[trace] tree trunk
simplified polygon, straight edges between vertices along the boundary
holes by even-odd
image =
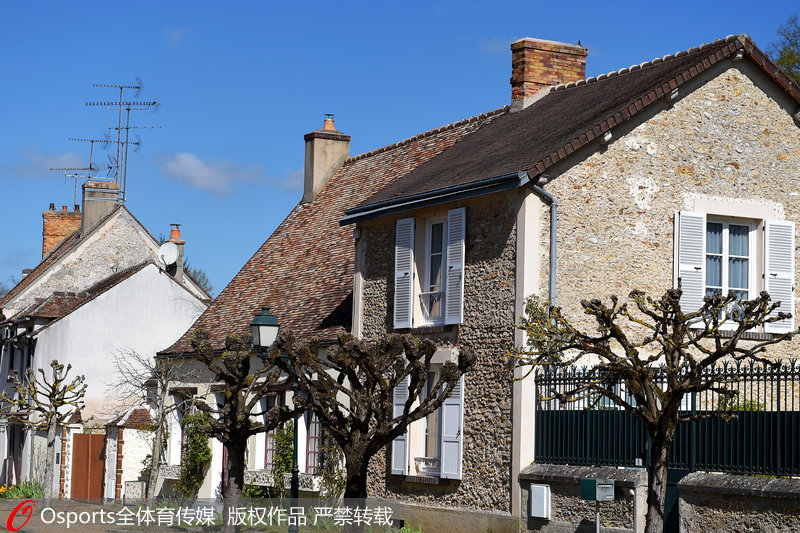
[[[55,445],[56,435],[58,427],[56,416],[51,416],[48,422],[47,435],[47,442],[45,462],[44,497],[45,505],[49,506],[54,495],[54,476],[55,454]]]
[[[366,505],[367,489],[367,474],[369,459],[360,454],[356,454],[357,458],[350,460],[346,457],[345,462],[346,478],[346,482],[343,505],[348,506],[352,508],[359,507],[363,509]],[[364,530],[364,524],[345,523],[342,533],[362,533]]]
[[[228,532],[239,531],[241,527],[230,523],[229,516],[230,511],[238,507],[242,507],[242,490],[244,483],[245,459],[246,439],[237,438],[235,435],[231,435],[229,440],[224,444],[227,454],[225,487],[225,491],[223,501],[224,509],[223,513],[224,525],[224,531]]]
[[[156,406],[156,424],[155,435],[152,448],[150,473],[148,481],[146,496],[148,508],[150,507],[155,495],[159,472],[162,449],[163,427],[165,423],[165,418],[164,413],[167,389],[167,386],[162,386],[160,391],[158,402]]]
[[[648,480],[647,511],[645,525],[645,533],[663,533],[664,523],[664,507],[667,485],[667,461],[675,431],[670,431],[665,428],[658,428],[655,434],[651,436],[652,443],[651,460],[648,469]]]

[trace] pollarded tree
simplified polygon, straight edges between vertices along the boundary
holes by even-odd
[[[551,395],[561,401],[585,400],[590,409],[604,397],[623,408],[642,423],[652,442],[651,457],[648,467],[648,485],[646,527],[648,533],[661,533],[663,528],[667,465],[677,426],[681,423],[712,417],[728,419],[733,415],[724,411],[693,414],[679,410],[685,395],[711,390],[725,401],[737,396],[737,391],[726,375],[707,371],[720,361],[756,360],[773,365],[763,355],[767,347],[791,339],[796,331],[772,335],[769,340],[741,342],[746,333],[767,324],[789,319],[791,315],[777,311],[781,302],[772,302],[765,291],[752,301],[737,301],[736,294],[707,296],[698,311],[684,313],[680,307],[681,289],[671,289],[656,301],[637,289],[630,293],[633,309],[613,295],[609,306],[598,299],[580,301],[585,314],[591,317],[596,326],[596,334],[582,331],[563,315],[560,308],[550,308],[529,300],[526,318],[517,326],[529,333],[527,347],[515,352],[516,365],[532,369],[537,366],[571,366],[589,355],[595,360],[581,385]],[[620,394],[620,384],[625,386],[625,394]]]
[[[313,411],[327,435],[338,444],[344,457],[346,474],[345,498],[367,498],[367,472],[370,459],[396,438],[404,434],[409,424],[437,410],[450,395],[462,376],[474,366],[477,357],[471,349],[461,349],[457,362],[445,362],[432,389],[438,393],[423,397],[422,393],[429,376],[432,357],[438,346],[430,340],[419,340],[409,335],[388,335],[374,342],[359,341],[349,334],[339,333],[338,342],[321,355],[321,343],[316,340],[301,343],[289,331],[282,331],[269,351],[268,362],[296,377],[308,397],[298,397],[296,403]],[[395,409],[394,394],[398,386],[406,399],[398,413]]]
[[[246,444],[250,436],[270,431],[304,410],[296,406],[292,409],[276,404],[268,410],[266,399],[277,395],[280,387],[288,381],[281,378],[280,370],[263,364],[249,334],[244,336],[228,335],[225,341],[225,350],[219,353],[213,349],[205,330],[199,329],[193,334],[192,345],[195,351],[194,355],[225,388],[222,397],[222,402],[211,405],[199,400],[195,404],[196,408],[211,415],[202,427],[209,437],[214,437],[224,445],[227,456],[224,503],[225,507],[225,524],[228,525],[227,512],[232,508],[238,507],[241,499],[244,480]]]
[[[47,442],[45,464],[44,497],[47,503],[53,498],[54,487],[55,441],[58,426],[83,408],[83,399],[86,390],[85,375],[78,376],[68,383],[67,378],[72,365],[65,366],[54,359],[50,364],[51,370],[51,377],[50,381],[42,368],[37,369],[40,377],[30,368],[26,372],[22,381],[15,379],[13,396],[9,396],[4,393],[0,398],[3,408],[3,414],[10,419],[47,432]]]

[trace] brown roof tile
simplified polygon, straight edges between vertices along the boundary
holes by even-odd
[[[388,185],[348,211],[352,215],[371,210],[378,204],[384,206],[402,203],[406,198],[437,194],[450,189],[493,178],[525,171],[533,178],[581,147],[604,135],[607,131],[629,119],[686,82],[740,49],[757,64],[793,98],[800,103],[800,87],[775,66],[746,36],[733,36],[682,52],[585,80],[555,87],[544,97],[520,112],[504,115],[404,176]]]
[[[459,140],[505,114],[507,107],[422,134],[402,142],[348,159],[313,201],[306,204],[298,204],[199,318],[186,334],[162,354],[191,353],[190,339],[194,330],[200,327],[208,329],[213,346],[221,349],[226,333],[246,334],[249,330],[249,323],[262,306],[270,306],[282,326],[290,328],[299,336],[319,336],[332,339],[339,328],[350,329],[352,308],[353,263],[353,244],[352,229],[338,224],[345,207],[361,201],[382,187],[422,164]]]

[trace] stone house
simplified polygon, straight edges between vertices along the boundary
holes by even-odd
[[[83,187],[83,209],[55,211],[53,207],[43,214],[43,255],[41,263],[29,272],[0,302],[2,340],[0,366],[0,388],[13,395],[13,380],[23,376],[27,369],[44,369],[49,377],[49,364],[53,360],[72,365],[71,376],[85,374],[87,387],[84,410],[61,429],[56,446],[58,450],[56,476],[62,497],[114,497],[118,487],[104,484],[103,462],[96,453],[88,467],[74,470],[70,467],[79,455],[82,466],[94,447],[103,447],[104,423],[122,414],[113,410],[114,398],[109,398],[108,385],[116,381],[115,357],[123,357],[129,350],[148,356],[173,343],[208,305],[209,296],[181,267],[170,273],[158,260],[159,244],[119,199],[117,183],[89,180]],[[14,423],[3,422],[0,455],[3,459],[1,476],[4,482],[14,484],[33,478],[42,481],[45,440],[42,432],[34,432]],[[119,480],[137,480],[142,465],[134,465]],[[96,433],[95,443],[84,442],[81,433]]]
[[[513,326],[523,315],[525,299],[533,294],[560,306],[575,320],[582,321],[581,298],[623,296],[636,287],[656,296],[673,286],[682,287],[684,309],[697,308],[707,292],[733,290],[750,299],[765,289],[789,311],[794,312],[796,265],[795,226],[800,217],[797,176],[800,169],[800,133],[797,126],[800,89],[745,36],[741,34],[586,80],[584,47],[526,38],[512,44],[512,106],[452,146],[360,201],[352,200],[340,224],[355,231],[352,333],[367,339],[392,330],[434,338],[453,346],[469,345],[479,353],[478,368],[466,377],[449,405],[415,424],[371,465],[370,495],[392,502],[397,514],[435,529],[484,530],[515,530],[527,511],[526,490],[519,474],[533,461],[535,388],[531,379],[511,381],[504,355],[525,340]],[[623,528],[641,529],[643,485],[630,482],[633,498],[626,496],[636,518],[621,518]],[[758,339],[796,327],[792,318],[754,334]],[[770,352],[776,359],[796,352],[797,341]]]
[[[171,347],[161,352],[161,356],[184,360],[192,356],[191,337],[198,328],[206,329],[215,348],[222,351],[226,334],[249,334],[249,325],[262,306],[269,306],[283,328],[291,329],[298,337],[317,337],[328,343],[334,342],[338,330],[351,331],[353,296],[353,231],[337,223],[350,203],[363,201],[382,187],[417,167],[467,135],[501,115],[506,110],[499,110],[425,132],[409,139],[356,156],[349,156],[349,136],[335,129],[332,116],[325,119],[323,128],[305,135],[305,184],[303,198],[185,334]],[[299,426],[299,464],[302,490],[315,490],[318,482],[314,475],[318,457],[319,430],[314,418],[307,415],[301,418]],[[261,434],[251,438],[248,448],[246,479],[258,485],[270,485],[271,454],[275,452],[273,436]],[[208,475],[200,491],[200,497],[217,497],[222,490],[223,452],[221,444],[215,440],[212,444],[213,459]],[[220,394],[219,384],[195,381],[175,384],[176,394],[188,391],[211,402],[214,394]],[[169,443],[168,463],[163,470],[166,478],[175,478],[179,465],[179,440]],[[173,422],[173,436],[178,434],[179,420],[177,414]],[[291,392],[282,394],[283,401],[291,402]]]

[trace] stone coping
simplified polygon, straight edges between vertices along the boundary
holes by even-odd
[[[611,467],[594,467],[546,464],[534,464],[523,469],[519,475],[519,481],[560,483],[573,484],[578,483],[581,478],[614,479],[616,487],[627,488],[635,488],[647,486],[647,475],[644,469],[615,468]]]
[[[679,493],[700,493],[704,494],[713,493],[741,496],[788,499],[800,499],[800,478],[779,478],[735,475],[727,474],[694,472],[684,477],[678,484]]]

